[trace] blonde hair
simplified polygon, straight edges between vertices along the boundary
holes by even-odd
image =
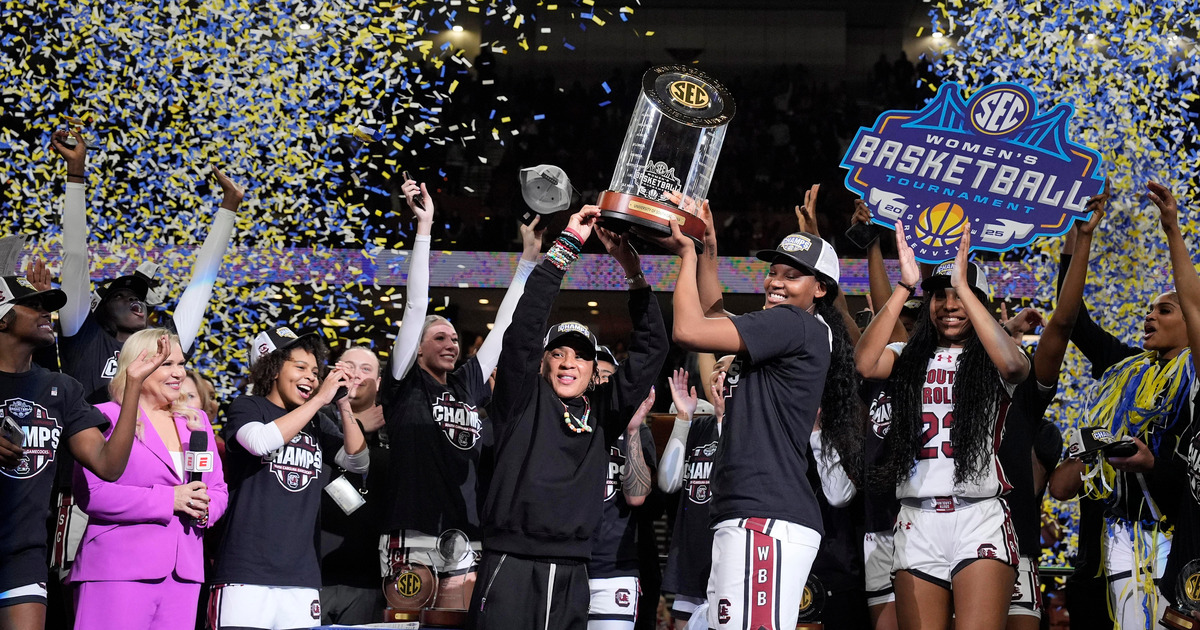
[[[123,406],[126,401],[122,400],[127,378],[127,370],[143,351],[149,356],[153,356],[157,351],[158,339],[164,334],[169,336],[169,344],[180,345],[179,337],[164,328],[147,328],[130,335],[123,345],[119,355],[116,374],[109,384],[109,392],[111,400]],[[196,410],[186,405],[186,394],[181,392],[178,398],[171,402],[169,409],[173,416],[185,416],[188,429],[193,431],[202,429],[203,425]],[[144,427],[140,412],[135,431],[138,439],[144,439]]]

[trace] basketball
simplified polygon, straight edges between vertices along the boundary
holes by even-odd
[[[944,247],[954,244],[961,238],[963,230],[969,223],[966,215],[961,206],[950,202],[944,202],[924,210],[918,215],[915,229],[915,233],[918,239],[927,246],[936,247]]]

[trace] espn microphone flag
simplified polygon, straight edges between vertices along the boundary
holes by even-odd
[[[212,471],[214,466],[214,453],[208,450],[208,434],[201,430],[191,432],[188,448],[185,454],[184,469],[188,474],[188,482],[200,481],[202,473]]]

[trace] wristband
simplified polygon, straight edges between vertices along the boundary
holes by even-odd
[[[640,280],[645,282],[645,277],[644,272],[640,271],[632,276],[626,275],[625,279],[628,285],[632,286]]]
[[[67,174],[69,177],[73,177],[84,178],[85,176],[84,174],[80,174],[68,172]]]
[[[581,244],[585,241],[578,232],[568,226],[569,227],[565,227],[563,231],[571,235]]]
[[[916,286],[907,284],[901,281],[898,281],[897,284],[901,287],[905,288],[911,295],[916,295]]]

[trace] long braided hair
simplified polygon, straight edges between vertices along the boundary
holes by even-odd
[[[848,476],[857,486],[863,481],[864,460],[864,437],[866,429],[866,409],[858,393],[860,381],[855,367],[852,343],[840,310],[836,307],[832,296],[828,294],[814,301],[814,310],[828,325],[832,334],[832,348],[829,367],[821,400],[821,441],[826,453],[830,447],[835,449]]]
[[[918,452],[924,445],[923,434],[927,425],[923,420],[922,401],[929,359],[933,357],[939,344],[938,334],[930,315],[931,295],[926,295],[917,314],[917,321],[910,339],[895,363],[887,384],[892,406],[891,424],[884,441],[884,460],[873,471],[873,484],[882,490],[895,487],[909,478],[916,464]],[[977,335],[972,331],[959,357],[953,388],[953,423],[950,430],[950,438],[953,451],[956,484],[977,480],[985,475],[992,456],[993,416],[1001,400],[997,369]]]

